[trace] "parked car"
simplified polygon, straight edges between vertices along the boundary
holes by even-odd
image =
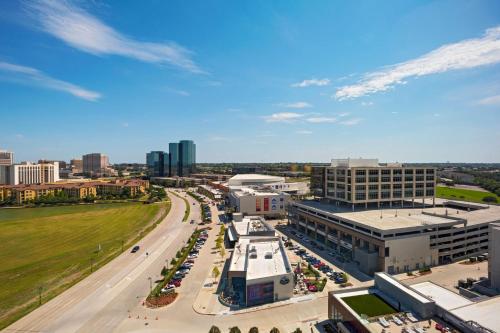
[[[310,285],[308,285],[308,290],[311,292],[317,292],[318,290],[316,286],[312,284]]]
[[[168,285],[161,289],[162,294],[163,293],[166,293],[171,290],[175,289],[175,285],[171,284],[168,284]]]
[[[181,285],[181,280],[174,280],[173,282],[172,280],[170,284],[175,286],[176,287],[180,287]]]
[[[140,246],[137,245],[133,247],[131,251],[131,253],[136,253],[138,250],[139,252]]]

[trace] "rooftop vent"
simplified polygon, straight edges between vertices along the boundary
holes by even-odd
[[[256,259],[257,257],[257,253],[255,252],[251,252],[249,256],[250,259]]]
[[[265,255],[265,259],[272,259],[272,252],[266,252]]]

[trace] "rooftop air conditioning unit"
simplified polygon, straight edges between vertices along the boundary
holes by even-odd
[[[256,259],[257,257],[257,253],[255,252],[251,252],[249,256],[250,259]]]
[[[272,259],[272,252],[266,252],[265,255],[265,259]]]

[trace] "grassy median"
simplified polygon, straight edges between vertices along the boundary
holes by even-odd
[[[42,295],[42,302],[45,302],[90,274],[91,264],[94,270],[108,262],[130,246],[152,229],[170,211],[170,201],[156,204],[128,203],[63,206],[40,208],[0,209],[0,251],[1,255],[0,278],[0,330],[38,306],[40,290]]]
[[[453,200],[466,201],[480,203],[495,203],[495,202],[488,202],[488,199],[485,200],[486,197],[494,198],[496,199],[496,204],[500,202],[500,197],[493,193],[485,191],[481,191],[473,190],[458,188],[438,186],[436,189],[436,197]]]

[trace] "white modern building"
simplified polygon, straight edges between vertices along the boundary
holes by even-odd
[[[6,167],[6,176],[7,184],[12,185],[27,184],[25,185],[34,184],[52,183],[60,180],[59,173],[59,162],[45,163],[38,163],[24,162],[20,164],[16,164]]]
[[[491,223],[489,226],[489,248],[488,271],[488,275],[490,282],[490,286],[500,292],[500,223]]]
[[[228,180],[227,185],[230,189],[236,189],[242,187],[254,187],[256,186],[269,189],[270,190],[278,192],[284,192],[290,194],[294,194],[303,195],[309,193],[309,184],[306,182],[286,182],[284,177],[256,174],[241,174],[234,176]]]
[[[407,166],[400,163],[379,163],[378,159],[351,159],[332,159],[331,166],[317,166],[313,167],[311,179],[311,192],[331,201],[343,204],[350,204],[353,208],[358,205],[363,205],[366,209],[370,204],[378,207],[385,206],[402,205],[404,201],[421,202],[426,199],[435,199],[436,169],[431,167],[421,167]]]
[[[310,238],[336,252],[347,260],[355,262],[360,270],[368,274],[381,271],[393,274],[420,269],[424,267],[450,263],[488,252],[488,243],[489,223],[500,222],[500,206],[469,203],[436,199],[434,203],[429,200],[429,205],[418,208],[407,207],[403,208],[359,210],[354,211],[349,207],[314,201],[291,202],[288,211],[290,225]]]
[[[276,192],[256,187],[239,186],[231,189],[228,195],[229,197],[229,203],[231,207],[235,209],[235,211],[243,214],[244,215],[260,215],[270,217],[276,217],[285,214],[285,208],[288,196],[288,194],[280,192]]]
[[[226,230],[226,241],[229,245],[230,248],[234,247],[235,243],[243,236],[274,236],[276,235],[275,231],[265,220],[262,216],[247,216],[243,217],[242,213],[233,213],[233,220],[229,226]]]
[[[232,254],[230,263],[227,275],[228,289],[227,293],[231,294],[233,299],[238,299],[239,305],[248,306],[252,306],[277,301],[285,300],[291,298],[293,294],[294,284],[294,275],[283,245],[279,237],[271,236],[270,237],[262,236],[257,237],[241,236]]]

